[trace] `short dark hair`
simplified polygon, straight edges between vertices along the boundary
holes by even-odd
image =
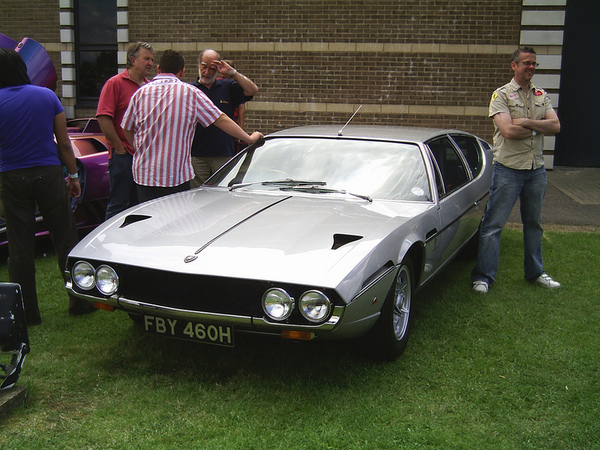
[[[511,62],[519,62],[517,61],[522,53],[536,54],[535,50],[533,48],[529,47],[520,47],[512,54],[511,58]]]
[[[30,78],[27,74],[27,67],[21,55],[14,50],[5,48],[0,48],[0,88],[12,86],[18,86],[26,84],[31,84]]]
[[[174,50],[166,50],[162,55],[159,62],[159,65],[161,73],[170,73],[175,74],[179,73],[183,68],[184,70],[185,62],[183,56],[178,52]]]
[[[132,44],[128,47],[127,52],[127,56],[126,67],[128,68],[132,67],[131,57],[134,59],[138,57],[141,49],[145,49],[154,54],[154,48],[149,44],[145,42],[139,42]]]

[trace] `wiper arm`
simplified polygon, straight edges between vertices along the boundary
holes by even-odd
[[[283,186],[293,188],[293,187],[314,186],[325,186],[327,182],[321,181],[299,180],[290,179],[289,177],[284,179],[271,180],[251,182],[247,183],[235,184],[229,187],[230,191],[241,188],[253,185],[274,186]]]
[[[367,201],[372,203],[372,199],[369,195],[356,194],[342,190],[321,187],[312,185],[312,186],[300,186],[284,186],[280,187],[280,190],[289,190],[305,192],[312,193],[336,193],[353,196]]]

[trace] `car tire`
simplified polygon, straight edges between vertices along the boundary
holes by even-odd
[[[412,262],[407,258],[401,263],[397,275],[383,306],[381,314],[377,322],[367,337],[364,348],[366,355],[374,359],[391,361],[400,356],[405,350],[409,336],[411,321],[414,290],[414,274]]]

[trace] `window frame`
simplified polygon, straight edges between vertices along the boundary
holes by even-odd
[[[96,107],[102,86],[107,79],[118,73],[118,51],[117,28],[117,1],[113,0],[114,6],[114,21],[111,21],[111,32],[114,32],[114,40],[106,41],[83,42],[81,29],[82,25],[83,4],[86,3],[91,9],[97,5],[97,0],[74,0],[74,33],[75,41],[74,46],[76,79],[75,84],[77,106],[82,107]],[[93,71],[92,72],[97,74],[96,78],[91,79],[85,75],[86,69],[83,67],[86,62],[82,56],[87,53],[99,52],[100,56],[103,52],[113,53],[114,57],[114,63],[104,71],[100,73]],[[98,88],[97,95],[89,95],[83,85],[91,80]],[[103,13],[102,8],[98,13]],[[99,57],[94,60],[98,61]]]

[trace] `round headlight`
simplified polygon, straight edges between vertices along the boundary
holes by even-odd
[[[72,278],[75,285],[84,290],[89,290],[93,289],[95,280],[94,277],[94,267],[87,262],[83,261],[79,261],[75,263],[71,271]]]
[[[331,303],[325,294],[318,291],[307,291],[300,297],[299,307],[301,314],[308,320],[312,322],[321,322],[327,318],[331,309]]]
[[[118,288],[119,280],[117,275],[115,271],[110,267],[105,265],[101,265],[96,271],[96,287],[102,294],[107,295],[111,295],[115,293]]]
[[[294,305],[294,300],[285,290],[278,288],[272,288],[265,292],[262,299],[262,307],[267,316],[274,320],[281,321],[287,319],[292,313]]]

